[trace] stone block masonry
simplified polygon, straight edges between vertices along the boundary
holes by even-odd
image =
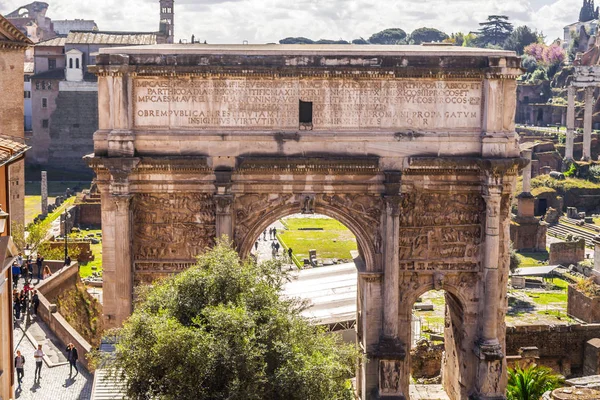
[[[581,239],[577,241],[567,242],[558,242],[550,244],[549,265],[558,265],[560,264],[566,266],[577,263],[584,260],[585,256],[585,239]]]
[[[80,180],[91,179],[93,175],[83,160],[84,156],[93,152],[93,134],[98,127],[98,113],[97,92],[60,91],[56,100],[56,108],[50,119],[50,141],[47,151],[47,163],[42,166],[48,169],[51,179],[56,179],[59,170],[63,175],[68,173],[68,179]]]

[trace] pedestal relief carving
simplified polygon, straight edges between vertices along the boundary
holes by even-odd
[[[133,199],[134,221],[134,230],[133,239],[136,264],[136,270],[150,270],[138,261],[152,261],[157,262],[155,270],[162,270],[177,271],[176,264],[163,264],[159,260],[191,260],[214,243],[216,233],[215,220],[216,208],[212,196],[207,194],[136,194]]]

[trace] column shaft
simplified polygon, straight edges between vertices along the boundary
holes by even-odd
[[[399,199],[395,196],[390,196],[386,201],[385,228],[385,245],[384,249],[385,253],[384,280],[384,321],[383,328],[384,336],[391,338],[398,338],[399,292]]]
[[[567,129],[566,141],[565,146],[565,160],[573,160],[573,155],[575,120],[575,102],[576,88],[573,86],[568,86],[568,98],[567,119],[566,123]]]
[[[217,239],[219,239],[226,235],[228,241],[233,241],[233,223],[231,210],[231,206],[233,203],[233,195],[215,195],[216,207],[216,229]]]
[[[582,160],[590,160],[591,156],[591,143],[592,121],[593,109],[594,101],[593,97],[594,87],[585,87],[585,102],[584,125],[583,152]]]
[[[112,197],[115,203],[115,214],[114,222],[116,229],[114,230],[115,236],[115,255],[116,289],[115,287],[117,297],[121,303],[117,304],[116,317],[119,324],[133,312],[133,266],[132,247],[131,224],[131,195],[113,195]]]
[[[497,327],[498,289],[499,282],[498,277],[499,235],[500,223],[499,225],[501,196],[501,189],[497,186],[488,186],[488,193],[485,197],[486,203],[485,257],[484,264],[485,294],[484,299],[486,312],[483,319],[483,339],[485,343],[490,344],[498,343]]]
[[[528,164],[524,167],[522,174],[523,178],[523,188],[522,192],[525,193],[530,193],[531,187],[531,163],[532,151],[530,150],[525,150],[522,152],[524,157],[528,160]]]

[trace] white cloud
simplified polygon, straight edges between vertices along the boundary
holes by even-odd
[[[176,19],[175,23],[176,39],[189,39],[193,33],[197,39],[206,40],[210,43],[240,43],[244,40],[254,43],[276,42],[282,38],[290,36],[305,36],[316,40],[321,38],[350,40],[360,37],[368,38],[371,34],[390,27],[399,27],[408,32],[423,26],[433,27],[449,33],[460,31],[466,32],[478,30],[478,24],[491,14],[508,14],[515,25],[526,24],[544,32],[550,40],[562,35],[563,26],[577,20],[582,0],[341,0],[175,0]],[[156,31],[158,27],[159,0],[97,0],[93,2],[74,0],[45,0],[51,3],[47,15],[54,19],[94,18],[101,30],[136,31]],[[28,2],[16,0],[0,0],[0,13],[7,13]]]

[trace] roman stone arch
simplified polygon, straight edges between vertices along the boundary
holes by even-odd
[[[367,359],[357,367],[357,393],[362,400],[408,400],[409,369],[410,311],[418,294],[434,288],[447,290],[452,317],[446,328],[448,343],[443,382],[451,399],[503,399],[506,383],[505,328],[510,202],[521,160],[514,125],[516,78],[520,73],[518,56],[511,52],[438,46],[319,47],[301,46],[172,46],[158,47],[103,48],[90,70],[98,76],[99,129],[94,135],[94,154],[87,160],[96,173],[102,208],[104,279],[104,312],[106,327],[119,326],[132,311],[134,287],[187,269],[194,261],[194,257],[225,234],[243,257],[247,255],[257,236],[274,220],[296,212],[321,213],[337,219],[355,233],[360,251],[357,288],[357,345]],[[311,104],[300,119],[300,100]]]

